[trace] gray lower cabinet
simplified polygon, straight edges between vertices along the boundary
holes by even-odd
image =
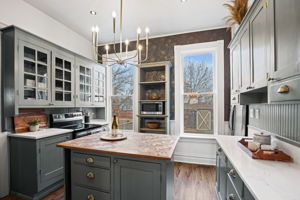
[[[91,200],[156,200],[173,200],[173,164],[169,161],[162,161],[147,159],[142,159],[131,157],[107,155],[109,154],[83,152],[73,150],[70,154],[70,160],[71,164],[66,169],[67,182],[66,187],[66,200],[80,200],[84,199]],[[66,156],[68,151],[71,151],[66,149]],[[67,174],[71,174],[70,178]]]
[[[10,137],[10,160],[11,166],[10,170],[11,182],[11,192],[23,197],[30,199],[40,199],[59,187],[63,185],[64,173],[64,164],[63,149],[56,147],[57,144],[71,139],[71,133],[70,133],[60,135],[37,140],[33,139],[28,139],[16,137]]]
[[[217,157],[216,164],[217,165],[216,170],[216,188],[217,196],[219,200],[253,200],[255,199],[249,190],[244,183],[235,169],[227,158],[221,147],[218,147],[217,154],[216,152]]]

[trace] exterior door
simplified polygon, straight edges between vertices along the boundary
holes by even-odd
[[[105,77],[105,67],[104,67],[100,65],[96,65],[94,66],[93,77],[93,86],[94,90],[93,95],[93,101],[95,106],[100,107],[105,107],[105,100],[106,96],[105,85],[106,82]]]
[[[91,62],[79,59],[77,59],[76,62],[77,75],[76,84],[77,88],[76,105],[77,107],[84,106],[93,106],[93,99],[92,94],[93,90],[92,85],[92,73],[94,64]]]
[[[261,1],[254,12],[252,17],[250,18],[251,42],[251,60],[252,76],[251,83],[252,81],[252,86],[256,89],[267,86],[267,74],[269,69],[268,52],[269,42],[268,37],[268,33],[267,10],[266,6],[265,1]]]
[[[75,103],[74,98],[75,82],[74,77],[75,79],[74,72],[74,57],[70,55],[65,55],[63,54],[65,53],[56,51],[57,52],[53,52],[52,57],[52,72],[53,76],[52,83],[52,103],[56,106],[70,106],[74,107]]]
[[[50,51],[48,50],[33,44],[19,40],[19,67],[20,71],[19,76],[19,102],[20,106],[49,106],[51,101],[50,79],[51,75],[50,57]]]
[[[285,1],[277,0],[270,0],[270,4],[269,9],[270,13],[271,33],[273,33],[272,41],[272,61],[274,61],[272,64],[272,71],[273,73],[271,77],[277,80],[279,80],[300,74],[300,27],[299,23],[300,19],[300,0],[283,0]]]
[[[113,199],[116,200],[161,200],[161,192],[160,169],[160,164],[144,162],[132,161],[133,160],[116,159],[114,162],[114,190]]]

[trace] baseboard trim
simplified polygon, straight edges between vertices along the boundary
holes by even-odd
[[[176,162],[180,162],[194,164],[207,165],[211,166],[215,166],[216,164],[216,160],[215,158],[211,158],[203,157],[193,156],[181,155],[175,154],[173,160]]]

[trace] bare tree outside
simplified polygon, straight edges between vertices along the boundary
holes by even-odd
[[[133,94],[133,66],[130,65],[126,66],[115,65],[113,66],[112,67],[112,81],[113,91],[113,95],[123,95],[128,96]]]

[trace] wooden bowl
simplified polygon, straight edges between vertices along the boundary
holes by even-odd
[[[147,122],[147,124],[146,124],[149,129],[158,129],[159,128],[161,123],[159,122]]]

